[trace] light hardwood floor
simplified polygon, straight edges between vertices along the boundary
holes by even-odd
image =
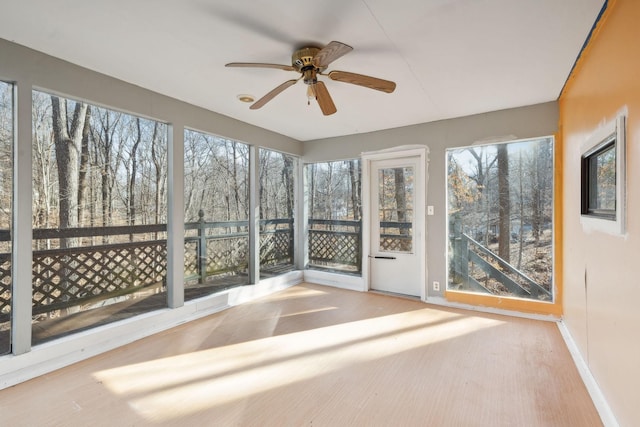
[[[441,308],[403,298],[303,284],[248,304],[242,305],[164,332],[0,392],[0,426],[144,426],[165,425],[198,426],[596,426],[602,425],[555,323]]]

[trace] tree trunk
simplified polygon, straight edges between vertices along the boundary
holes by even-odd
[[[353,220],[360,220],[360,181],[360,177],[358,165],[358,160],[350,160],[349,163],[349,172],[351,187],[351,198],[353,214]]]
[[[293,177],[294,169],[294,161],[292,157],[284,154],[282,154],[283,162],[284,164],[282,176],[284,186],[286,193],[286,218],[293,218],[294,206],[294,181]]]
[[[162,195],[161,191],[162,171],[162,163],[158,156],[156,148],[158,133],[158,125],[157,121],[154,125],[151,147],[151,155],[155,170],[155,195],[154,218],[154,224],[160,224],[160,214]],[[191,189],[186,203],[187,208],[190,206],[192,194],[192,190]],[[158,235],[156,232],[155,236],[156,240]],[[188,212],[188,209],[184,210]]]
[[[267,185],[267,176],[268,178],[267,169],[271,152],[266,150],[260,150],[259,161],[259,180],[258,184],[259,190],[259,219],[265,219],[267,214],[267,201],[265,196],[265,192]]]
[[[316,188],[315,184],[316,174],[316,169],[317,165],[312,163],[309,167],[309,218],[314,219],[315,217],[315,204]]]
[[[128,225],[133,226],[136,222],[136,212],[135,199],[136,185],[137,165],[138,167],[137,150],[142,139],[141,132],[140,119],[136,117],[136,123],[137,137],[132,147],[130,156],[131,166],[131,173],[128,185],[127,204],[127,219]],[[131,234],[131,240],[133,237]]]
[[[106,112],[102,125],[103,131],[101,149],[102,153],[101,184],[102,226],[105,227],[109,225],[110,215],[110,200],[111,196],[110,179],[111,148],[112,144],[111,131],[112,133],[111,124],[110,113]],[[107,243],[109,238],[103,235],[102,242]]]
[[[240,208],[241,203],[240,190],[240,183],[238,167],[237,163],[238,161],[237,157],[238,155],[237,145],[234,141],[232,144],[233,152],[233,192],[235,204],[235,220],[241,220],[242,214]],[[235,231],[240,232],[240,227],[237,227]]]
[[[499,202],[499,226],[498,249],[498,256],[508,262],[510,262],[510,203],[509,180],[509,167],[508,146],[505,144],[499,144],[497,153],[498,163],[498,180]]]
[[[87,106],[85,119],[82,134],[80,160],[78,193],[78,219],[79,225],[84,224],[85,209],[84,209],[87,190],[87,178],[90,168],[90,163],[89,142],[91,125],[90,123],[91,107]],[[92,199],[90,203],[92,206]]]
[[[67,114],[67,100],[62,104],[57,96],[51,96],[53,126],[59,189],[59,228],[72,228],[78,226],[78,205],[80,152],[83,132],[88,106],[82,103],[76,103],[73,118],[69,124]],[[60,247],[67,247],[75,245],[77,239],[62,239]]]
[[[522,150],[519,153],[519,214],[519,226],[518,241],[519,245],[517,267],[519,269],[521,269],[524,241],[523,243],[524,237],[523,229],[524,227],[524,206],[523,177],[523,173]]]
[[[404,168],[394,168],[395,190],[395,198],[396,206],[397,222],[406,222],[406,190],[404,174]],[[400,234],[406,234],[406,229],[401,229]]]
[[[542,225],[542,221],[543,213],[542,214],[543,204],[541,198],[542,190],[541,192],[540,166],[539,158],[540,154],[537,144],[533,151],[532,170],[532,195],[531,199],[532,223],[532,235],[535,241],[536,248],[539,242]]]

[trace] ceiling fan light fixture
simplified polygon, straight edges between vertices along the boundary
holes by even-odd
[[[313,100],[317,100],[317,95],[315,89],[315,85],[309,84],[307,87],[307,104],[310,105],[310,101]]]
[[[254,102],[255,99],[254,96],[247,94],[239,94],[238,96],[237,94],[237,99],[242,102],[246,103],[250,103]]]

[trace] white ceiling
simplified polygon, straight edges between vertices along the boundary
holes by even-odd
[[[76,0],[13,0],[3,5],[0,17],[0,37],[123,80],[302,141],[366,132],[556,100],[604,1],[598,0],[183,0],[120,0],[98,1]],[[275,69],[225,68],[227,62],[265,62],[291,65],[291,52],[305,44],[325,45],[334,39],[353,46],[354,51],[335,61],[328,70],[350,71],[396,81],[396,92],[388,94],[324,78],[339,112],[323,117],[317,105],[307,106],[306,86],[300,81],[257,111],[236,100],[238,94],[253,94],[256,99],[297,74]]]

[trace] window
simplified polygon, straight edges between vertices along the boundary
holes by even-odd
[[[415,221],[414,214],[414,165],[396,168],[382,168],[378,170],[378,216],[380,234],[379,239],[378,252],[414,253],[414,240],[413,225]]]
[[[294,235],[295,191],[295,179],[297,168],[297,158],[286,154],[266,149],[259,149],[259,182],[260,254],[260,278],[266,278],[285,273],[294,269]]]
[[[361,172],[359,159],[309,164],[305,166],[305,176],[308,193],[307,205],[308,227],[308,268],[351,273],[361,273]]]
[[[73,100],[35,91],[32,96],[33,137],[32,141],[33,163],[33,252],[32,283],[33,343],[37,344],[75,332],[161,308],[166,306],[166,265],[167,128],[165,124]]]
[[[11,255],[12,244],[11,240],[13,189],[13,85],[0,81],[0,354],[9,353],[11,349],[10,338],[12,298]]]
[[[449,241],[448,255],[449,269],[448,290],[478,293],[503,297],[512,297],[543,301],[553,301],[553,278],[553,138],[541,138],[493,145],[476,146],[447,150],[447,175],[448,201]]]
[[[582,157],[582,186],[583,190],[582,199],[582,214],[597,216],[615,221],[616,203],[616,138],[612,135],[607,140],[602,143],[591,153],[587,154]]]
[[[185,214],[185,299],[189,300],[234,286],[248,284],[249,231],[248,227],[249,207],[249,148],[246,144],[186,129],[184,133],[185,149],[185,169],[184,192]]]
[[[597,230],[618,233],[624,233],[625,205],[625,148],[624,117],[622,116],[616,120],[598,129],[589,139],[583,148],[581,159],[581,221],[583,225]]]

